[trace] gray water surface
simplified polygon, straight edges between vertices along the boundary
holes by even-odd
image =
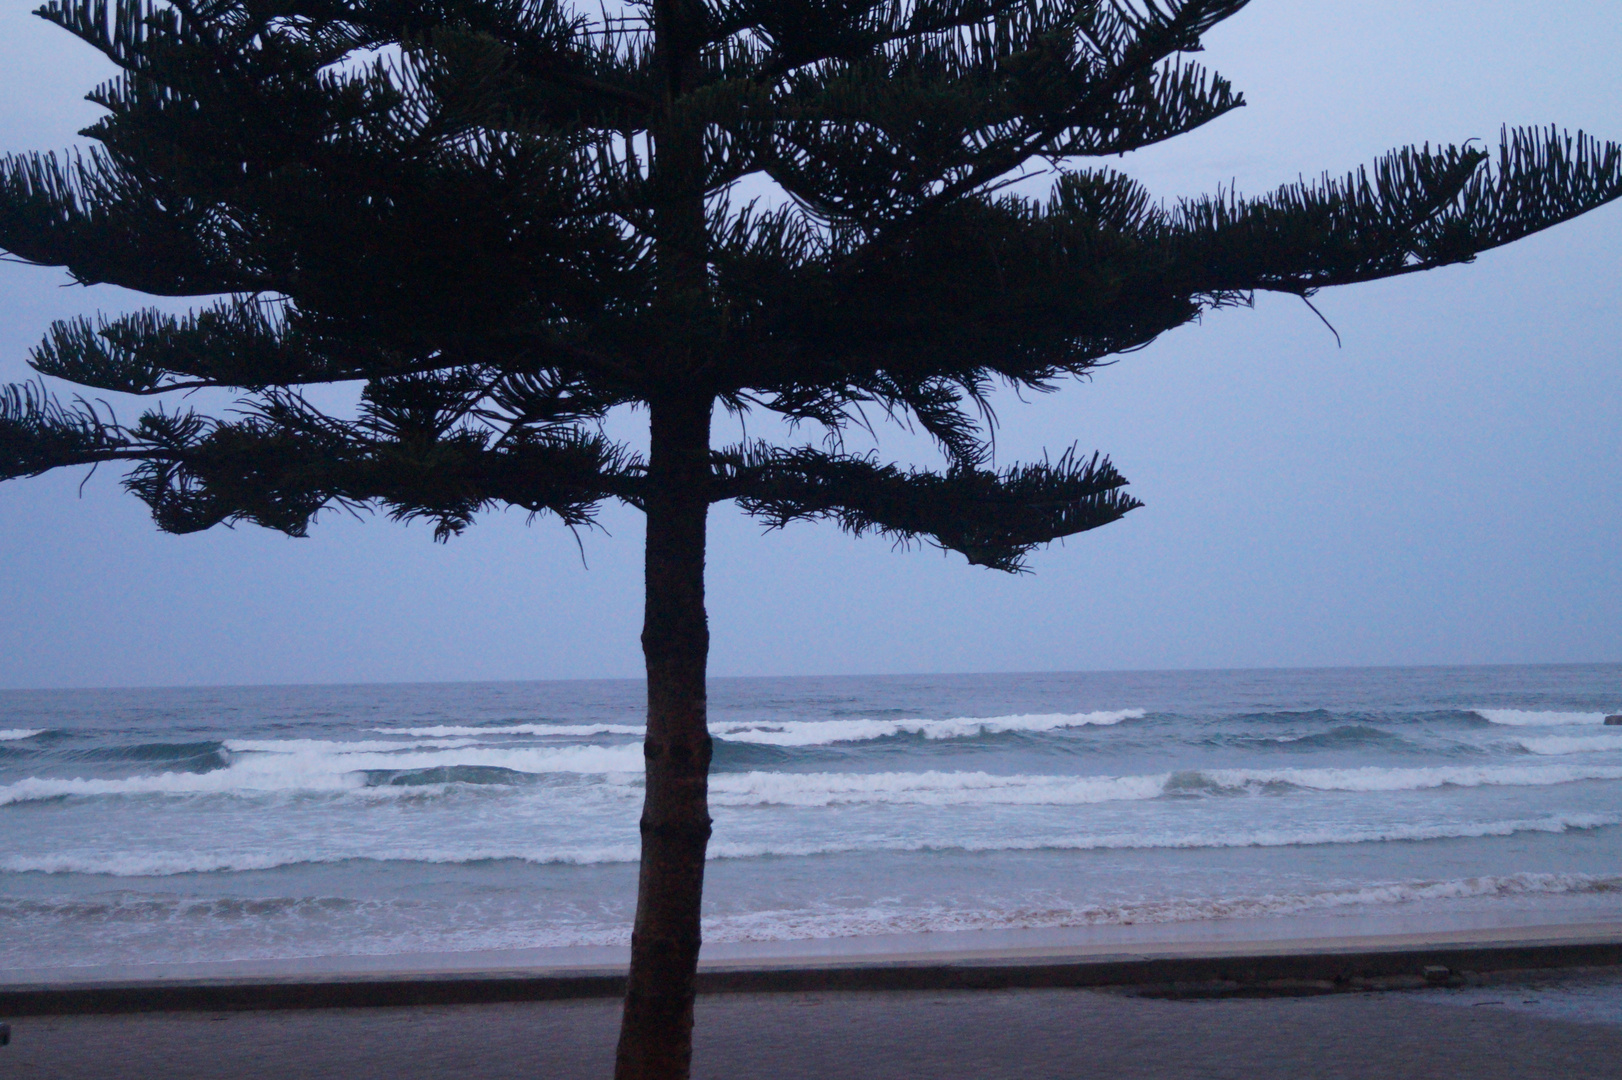
[[[1622,911],[1622,732],[1602,720],[1622,708],[1622,665],[1582,666],[713,680],[714,836],[706,899],[706,941],[718,943],[1328,917],[1399,913],[1407,924],[1504,924],[1615,919]],[[625,681],[0,693],[0,968],[624,945],[634,905],[643,685]]]

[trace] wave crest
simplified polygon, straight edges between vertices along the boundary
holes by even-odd
[[[1354,889],[1245,897],[1182,897],[1086,906],[1061,903],[982,910],[935,906],[912,910],[879,905],[863,908],[756,912],[705,919],[703,929],[705,941],[769,941],[904,934],[1193,922],[1302,915],[1346,908],[1388,906],[1423,902],[1534,895],[1614,893],[1622,889],[1622,877],[1578,874],[1525,873],[1449,880],[1380,883]]]
[[[427,749],[404,744],[343,743],[314,740],[226,742],[230,758],[226,767],[203,772],[172,771],[118,778],[83,778],[30,777],[0,787],[0,805],[66,797],[125,796],[189,796],[210,795],[248,797],[376,791],[369,776],[431,775],[436,770],[496,769],[535,776],[554,774],[638,774],[644,767],[640,745],[493,748],[470,745]],[[382,750],[375,747],[404,745],[406,749]]]
[[[1222,849],[1324,846],[1512,836],[1527,833],[1556,834],[1622,825],[1622,814],[1566,814],[1547,817],[1425,825],[1399,824],[1359,829],[1280,828],[1238,832],[1170,832],[1159,834],[1118,833],[1030,839],[1011,837],[987,840],[948,842],[924,840],[878,839],[825,842],[711,843],[706,857],[712,860],[815,857],[853,854],[947,852],[967,853]],[[521,862],[540,865],[636,864],[640,855],[636,843],[589,846],[472,848],[438,849],[416,846],[322,853],[282,852],[57,853],[25,856],[0,856],[0,872],[145,877],[272,870],[276,868],[361,862],[459,865],[498,862]]]
[[[1490,723],[1509,726],[1554,726],[1603,725],[1606,714],[1601,712],[1574,712],[1476,708],[1468,711]]]
[[[864,741],[910,735],[936,740],[1014,733],[1036,733],[1090,726],[1111,726],[1147,715],[1143,708],[1075,714],[1032,714],[979,718],[876,720],[781,721],[777,722],[753,721],[721,722],[710,724],[712,733],[725,740],[776,746],[811,746]]]
[[[441,738],[463,736],[476,738],[489,735],[552,737],[587,737],[606,734],[615,735],[645,735],[645,726],[607,723],[575,724],[552,724],[526,723],[513,725],[484,726],[466,725],[437,725],[422,727],[393,728],[379,727],[368,729],[374,733],[429,738]]]
[[[1523,738],[1518,740],[1519,744],[1530,752],[1541,755],[1555,755],[1615,751],[1622,751],[1622,734],[1614,735],[1579,736],[1548,736]]]
[[[910,734],[934,740],[1023,732],[1037,733],[1088,726],[1109,726],[1147,715],[1143,708],[1073,714],[1026,714],[977,718],[877,720],[873,719],[773,721],[713,721],[708,725],[713,736],[727,741],[784,747],[803,747],[867,741]],[[435,738],[470,736],[590,737],[600,735],[643,735],[644,726],[607,723],[581,724],[522,724],[495,726],[437,725],[424,727],[372,728],[380,734]]]
[[[1266,770],[1212,769],[1126,776],[1001,775],[982,772],[789,773],[756,771],[713,776],[710,787],[712,805],[733,807],[773,805],[815,807],[856,804],[963,805],[1070,805],[1160,798],[1280,793],[1292,789],[1346,792],[1394,792],[1454,786],[1542,786],[1591,780],[1622,780],[1622,766],[1546,765],[1487,766],[1308,768]]]

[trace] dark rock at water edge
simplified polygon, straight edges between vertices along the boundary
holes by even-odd
[[[1622,714],[1607,715],[1604,720],[1604,724],[1608,726],[1622,726]]]

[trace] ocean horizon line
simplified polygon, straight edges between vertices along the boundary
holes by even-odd
[[[710,674],[710,682],[789,681],[806,682],[849,679],[888,680],[931,678],[944,679],[1029,676],[1054,677],[1067,676],[1241,674],[1250,672],[1285,673],[1400,671],[1466,671],[1622,668],[1622,659],[1597,661],[1286,665],[1041,669],[977,671],[858,672],[807,674]],[[372,687],[528,686],[537,685],[604,684],[644,683],[646,677],[629,675],[525,678],[316,681],[219,682],[55,685],[51,686],[0,686],[0,695],[115,692],[256,690],[261,689],[348,689]]]

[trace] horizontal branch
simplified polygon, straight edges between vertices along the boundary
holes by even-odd
[[[778,529],[795,520],[830,520],[854,535],[878,533],[903,543],[921,541],[963,554],[971,563],[1011,572],[1023,570],[1025,557],[1033,547],[1111,523],[1142,504],[1121,490],[1127,483],[1105,458],[1079,458],[1072,449],[1055,462],[1017,465],[999,472],[958,467],[943,473],[901,469],[863,457],[829,454],[806,448],[787,450],[757,444],[719,452],[715,499],[735,498],[743,509]]]
[[[53,468],[115,461],[133,464],[124,486],[148,504],[161,530],[184,534],[242,520],[301,537],[319,512],[328,507],[380,506],[397,520],[431,520],[439,540],[463,531],[479,511],[501,504],[553,514],[571,527],[592,524],[597,503],[612,496],[640,506],[644,497],[642,461],[596,431],[563,425],[509,432],[500,441],[474,423],[437,431],[385,428],[380,421],[345,422],[322,415],[294,395],[276,392],[243,404],[247,417],[227,423],[192,412],[149,411],[130,427],[105,419],[83,401],[64,406],[39,386],[25,384],[0,387],[0,480],[41,473]]]
[[[0,386],[0,480],[36,475],[61,466],[93,464],[124,457],[132,447],[122,431],[81,400],[64,406],[40,384],[26,383]]]
[[[1574,135],[1553,128],[1504,130],[1494,168],[1490,154],[1478,147],[1406,148],[1342,179],[1289,185],[1263,198],[1245,201],[1232,193],[1182,203],[1168,220],[1168,248],[1174,255],[1172,279],[1192,291],[1261,290],[1306,295],[1321,288],[1377,280],[1470,261],[1479,254],[1564,222],[1622,197],[1622,144],[1601,142],[1580,132]]]

